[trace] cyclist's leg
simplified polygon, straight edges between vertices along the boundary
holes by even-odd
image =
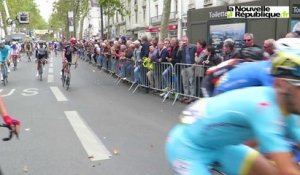
[[[216,155],[218,159],[217,160],[221,165],[221,166],[220,170],[224,172],[226,174],[237,175],[241,174],[242,175],[248,175],[246,174],[253,175],[260,175],[273,174],[277,174],[276,169],[272,164],[257,151],[245,145],[240,145],[226,146]]]

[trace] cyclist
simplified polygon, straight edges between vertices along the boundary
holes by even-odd
[[[20,125],[20,121],[17,120],[12,118],[8,115],[8,112],[5,106],[5,104],[2,97],[0,95],[0,115],[2,115],[3,121],[13,129],[13,130],[16,131],[17,136],[20,130],[19,129]],[[10,50],[10,46],[6,45],[5,46],[5,41],[0,41],[0,62],[4,62],[4,65],[7,60],[9,56]]]
[[[63,51],[63,55],[62,58],[63,58],[62,62],[63,66],[61,72],[63,77],[64,69],[67,67],[65,66],[69,66],[72,62],[72,55],[76,50],[77,52],[77,47],[76,49],[75,45],[77,42],[76,38],[72,37],[69,41],[67,45],[65,47]],[[74,63],[77,64],[77,62]]]
[[[225,77],[220,81],[219,81],[221,76],[222,77],[226,72],[230,72],[230,70],[234,69],[240,65],[240,63],[246,62],[259,61],[263,60],[264,59],[263,54],[263,50],[257,47],[246,47],[248,48],[244,48],[240,51],[241,57],[241,59],[237,58],[230,59],[210,68],[206,71],[206,75],[203,80],[201,89],[204,96],[207,97],[214,95],[215,88],[221,82],[226,80]],[[222,88],[221,90],[225,91]]]
[[[285,122],[290,118],[300,113],[300,49],[300,39],[296,40],[290,40],[289,44],[290,48],[280,51],[277,56],[272,62],[271,72],[274,77],[274,87],[268,86],[250,87],[226,92],[217,96],[200,100],[190,106],[182,112],[181,123],[172,129],[167,140],[166,149],[168,160],[177,174],[194,175],[210,175],[209,166],[215,162],[220,164],[220,170],[227,174],[253,174],[260,175],[275,174],[300,175],[300,171],[293,161],[291,154],[291,148],[288,142],[285,138],[288,130],[292,127],[290,122]],[[267,155],[268,158],[275,162],[276,167],[257,151],[241,143],[245,141],[253,138],[257,139],[260,147],[260,152]],[[296,139],[291,136],[291,139]]]
[[[8,59],[10,55],[11,47],[9,45],[5,45],[5,41],[3,40],[4,41],[0,41],[0,56],[1,54],[0,62],[6,66],[6,72],[7,70],[6,74],[6,76],[9,71],[10,73],[10,70],[8,66],[9,62],[9,59]],[[3,80],[3,76],[1,76],[1,80]]]
[[[38,46],[36,50],[37,66],[37,72],[36,76],[39,76],[38,70],[39,68],[39,61],[43,61],[42,62],[44,66],[45,62],[46,61],[42,60],[47,58],[47,49],[44,42],[43,41],[39,41]]]
[[[18,60],[18,58],[20,54],[20,50],[16,42],[12,42],[11,50],[10,54],[12,54],[10,56],[13,63],[17,62]]]
[[[215,90],[214,91],[214,95],[227,91],[240,88],[252,86],[272,86],[273,82],[273,78],[270,74],[271,65],[271,61],[270,60],[268,61],[264,61],[245,63],[238,65],[236,69],[231,70],[223,75],[221,77],[216,84]],[[296,43],[298,39],[290,38],[281,38],[283,39],[279,39],[276,43],[276,49],[279,50],[284,50],[288,46],[290,42],[295,42],[292,40],[297,40],[295,41]],[[274,53],[275,57],[276,53]]]
[[[32,61],[31,60],[31,58],[30,58],[32,55],[32,43],[28,42],[26,42],[25,46],[25,50],[28,57],[28,62]]]

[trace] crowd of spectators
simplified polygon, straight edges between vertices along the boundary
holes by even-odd
[[[180,40],[174,37],[165,39],[161,41],[156,37],[150,39],[145,35],[141,39],[135,40],[123,38],[111,40],[82,40],[78,41],[77,45],[79,57],[88,61],[101,69],[106,68],[109,61],[111,71],[123,80],[126,80],[128,72],[133,73],[131,82],[134,84],[143,84],[146,78],[148,83],[147,88],[145,88],[146,92],[154,93],[159,90],[165,94],[164,90],[169,90],[173,88],[168,85],[172,81],[170,78],[175,68],[176,81],[179,82],[176,86],[176,91],[182,95],[181,101],[185,103],[190,103],[196,97],[202,96],[199,90],[201,85],[201,79],[204,75],[205,70],[210,67],[217,65],[224,61],[234,58],[241,58],[240,50],[249,47],[256,47],[260,49],[264,52],[265,59],[269,59],[275,54],[274,49],[274,39],[268,39],[261,43],[262,47],[255,43],[253,34],[247,32],[244,36],[244,44],[242,48],[235,48],[234,41],[229,38],[223,41],[223,47],[221,53],[217,53],[214,47],[208,44],[203,40],[198,40],[196,44],[190,43],[187,36],[182,37]],[[167,63],[173,66],[168,66],[158,71],[149,67],[144,71],[143,63],[147,58],[150,63],[160,64]],[[299,37],[297,33],[289,33],[286,37]]]

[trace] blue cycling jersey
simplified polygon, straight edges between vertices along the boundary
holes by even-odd
[[[273,77],[270,75],[271,61],[259,61],[257,62],[249,62],[243,63],[239,65],[235,68],[224,74],[219,80],[215,88],[214,93],[215,94],[217,94],[221,92],[225,92],[230,90],[242,88],[252,86],[272,86],[273,82]]]
[[[258,155],[254,150],[242,144],[247,140],[256,139],[259,144],[259,150],[263,153],[286,152],[291,152],[291,147],[286,137],[298,142],[300,138],[299,120],[299,116],[295,115],[283,116],[283,115],[277,103],[274,89],[269,86],[259,86],[257,87],[250,87],[227,92],[210,98],[201,99],[190,106],[182,112],[181,123],[172,129],[166,143],[166,151],[168,160],[176,172],[184,174],[199,175],[210,175],[209,166],[214,162],[219,162],[222,168],[221,170],[227,174],[243,174],[245,165],[251,166],[246,161]]]
[[[194,104],[187,110],[197,111],[198,118],[193,124],[186,128],[186,136],[190,138],[190,140],[198,145],[215,148],[242,143],[247,140],[255,138],[257,139],[261,147],[261,152],[287,151],[290,150],[289,146],[284,138],[285,133],[283,131],[284,119],[278,105],[276,104],[275,93],[272,87],[250,87],[245,89],[241,89],[216,96],[212,98],[205,99]]]
[[[1,63],[2,62],[6,61],[6,60],[8,57],[10,53],[11,48],[9,47],[11,46],[5,45],[4,48],[0,48],[1,57],[0,58]]]

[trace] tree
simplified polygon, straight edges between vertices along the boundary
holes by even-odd
[[[54,3],[54,9],[49,21],[49,24],[54,27],[52,28],[57,31],[59,28],[63,28],[64,32],[65,30],[67,35],[66,37],[70,37],[71,33],[69,33],[69,26],[68,11],[73,11],[74,13],[74,31],[73,33],[74,37],[77,32],[78,22],[83,20],[86,16],[89,10],[89,0],[59,0],[55,2]],[[83,23],[79,25],[83,25]]]
[[[171,0],[164,0],[163,12],[160,30],[160,41],[162,41],[166,38],[168,37],[168,27],[170,16],[171,4]]]
[[[102,10],[103,8],[103,14],[107,16],[108,18],[108,22],[107,27],[108,25],[108,38],[110,35],[110,26],[109,28],[110,22],[110,18],[114,17],[117,11],[121,16],[125,16],[129,14],[129,10],[126,9],[123,3],[119,0],[98,0],[99,3],[101,7]],[[104,20],[102,19],[101,19],[102,21]],[[102,30],[101,32],[103,32]]]
[[[6,1],[11,19],[16,20],[16,17],[19,12],[28,12],[29,14],[30,20],[29,24],[18,24],[17,22],[17,28],[37,29],[46,29],[49,27],[48,26],[44,19],[41,17],[40,12],[34,0],[21,0],[23,1],[15,0],[8,0],[10,1]],[[6,23],[7,18],[5,13],[3,4],[1,0],[0,4],[0,8],[2,19],[6,29],[7,24]],[[5,31],[5,34],[7,34],[7,31]]]

